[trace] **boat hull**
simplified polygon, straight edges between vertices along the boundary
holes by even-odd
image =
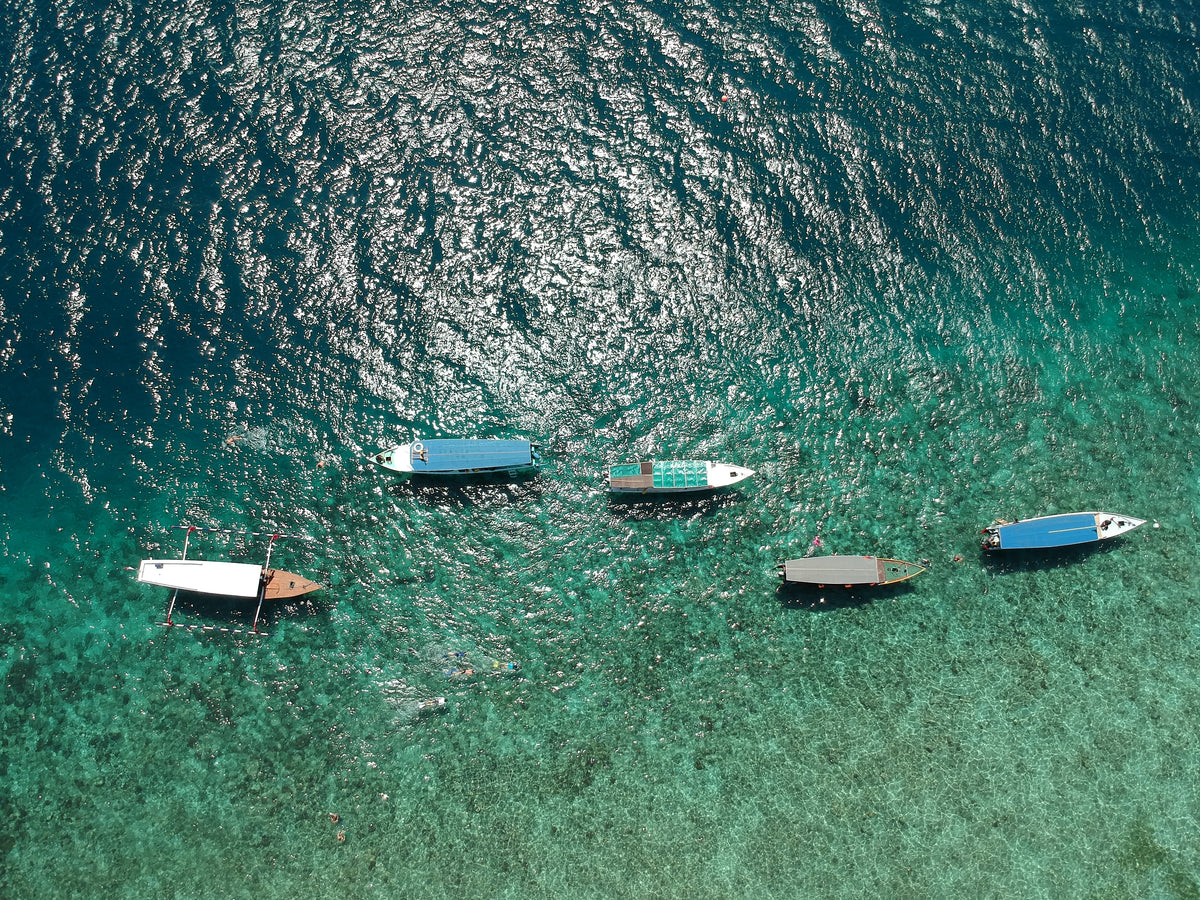
[[[394,446],[371,456],[371,460],[382,467],[404,475],[453,476],[504,473],[513,475],[537,470],[540,466],[540,458],[531,442],[522,440],[460,439],[418,441]]]
[[[608,490],[617,494],[677,494],[710,491],[734,485],[754,475],[754,471],[748,468],[709,461],[695,460],[663,460],[620,464],[610,467],[608,474]]]
[[[983,550],[1050,549],[1092,543],[1122,535],[1144,524],[1146,520],[1104,512],[1083,512],[1047,516],[990,526],[984,529]]]
[[[137,580],[143,583],[180,591],[226,597],[257,598],[261,592],[264,600],[283,599],[302,595],[319,589],[321,584],[279,569],[268,569],[264,585],[263,568],[259,565],[207,560],[151,560],[140,562]]]
[[[908,580],[925,571],[924,567],[899,560],[869,556],[839,556],[835,555],[789,560],[780,565],[781,573],[785,583],[814,585],[820,587],[828,585],[840,585],[846,587],[888,585]]]

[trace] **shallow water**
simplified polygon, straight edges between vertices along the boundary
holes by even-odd
[[[696,5],[246,4],[159,10],[71,3],[9,5],[0,112],[0,580],[4,724],[0,746],[0,893],[13,896],[550,896],[1190,897],[1197,893],[1197,569],[1198,247],[1198,11],[1194,3],[1089,11],[1067,6],[808,4],[736,11]],[[163,626],[167,592],[136,584],[127,566],[181,549],[180,523],[304,535],[275,545],[272,564],[322,580],[325,591],[266,610],[265,636]],[[513,481],[401,482],[362,455],[411,436],[528,437],[543,447],[543,472]],[[983,557],[977,531],[994,519],[1100,508],[1151,520],[1127,538],[1071,553]],[[609,463],[646,456],[711,458],[756,468],[752,482],[713,497],[638,502],[609,498],[598,476]],[[912,583],[874,591],[780,589],[775,565],[813,552],[879,554],[929,564]],[[245,604],[185,601],[173,621],[243,631],[254,613]],[[264,542],[193,535],[188,554],[253,562]]]

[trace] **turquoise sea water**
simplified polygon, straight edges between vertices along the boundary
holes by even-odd
[[[0,895],[16,897],[1194,897],[1199,895],[1200,493],[1195,470],[1200,402],[1200,9],[1194,4],[769,4],[244,3],[132,6],[12,1],[0,22],[0,474]],[[267,637],[162,627],[168,592],[136,584],[127,566],[181,549],[180,523],[307,535],[275,546],[274,564],[322,580],[325,591],[266,610]],[[410,437],[527,437],[542,445],[544,471],[515,481],[401,482],[362,455]],[[1131,536],[1087,551],[984,558],[977,532],[995,518],[1101,508],[1150,520]],[[652,456],[716,459],[756,468],[752,482],[714,497],[638,502],[610,500],[597,476],[609,463]],[[774,566],[816,551],[928,560],[929,572],[894,589],[858,592],[781,589]],[[245,629],[249,605],[187,601],[174,621]],[[202,534],[188,554],[253,562],[263,543]]]

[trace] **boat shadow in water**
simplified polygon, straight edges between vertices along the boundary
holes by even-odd
[[[1052,570],[1076,565],[1093,557],[1118,551],[1121,546],[1121,539],[1054,548],[995,551],[981,551],[984,567],[994,575],[1002,575],[1023,572]]]
[[[394,483],[387,488],[387,493],[396,499],[407,498],[428,503],[441,503],[459,507],[484,506],[499,502],[516,503],[535,501],[541,496],[542,488],[537,472],[524,475],[470,475],[446,476],[437,478],[416,476]]]
[[[719,492],[700,495],[629,494],[609,493],[609,509],[612,514],[623,519],[634,521],[651,520],[663,520],[711,515],[719,510],[741,503],[742,497],[736,492]]]
[[[171,617],[171,625],[195,631],[252,631],[257,600],[189,592],[180,590]],[[325,590],[295,597],[264,601],[258,621],[258,630],[267,634],[275,629],[280,621],[310,618],[326,612],[329,604],[322,599]],[[160,615],[165,617],[167,609],[164,605]]]
[[[889,585],[844,587],[827,585],[823,587],[805,584],[785,583],[777,587],[777,596],[783,609],[802,609],[814,611],[827,611],[860,608],[872,603],[898,600],[916,589],[909,581]]]

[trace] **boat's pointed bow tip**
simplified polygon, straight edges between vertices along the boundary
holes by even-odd
[[[383,465],[388,459],[399,451],[400,447],[396,446],[384,447],[372,452],[365,453],[365,458],[370,461],[377,464]]]
[[[1118,534],[1127,533],[1148,523],[1149,520],[1142,519],[1132,516],[1109,513],[1101,513],[1100,515],[1119,526]]]

